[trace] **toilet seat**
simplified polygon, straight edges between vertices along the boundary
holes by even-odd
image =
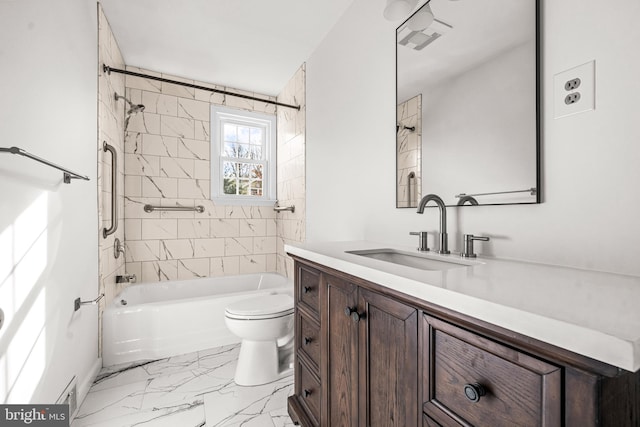
[[[256,297],[238,301],[231,304],[225,309],[225,316],[230,319],[247,320],[256,320],[276,318],[286,316],[294,313],[294,300],[290,295],[284,294],[273,294],[264,296]]]

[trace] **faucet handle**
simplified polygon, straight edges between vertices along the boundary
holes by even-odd
[[[115,238],[114,243],[114,256],[117,260],[119,258],[120,254],[125,254],[125,249],[124,244],[122,244],[119,238]]]
[[[471,234],[463,234],[463,250],[460,254],[461,257],[470,258],[474,258],[478,256],[474,253],[473,242],[474,240],[485,241],[489,241],[490,239],[489,237],[479,236],[475,236]]]
[[[427,237],[428,233],[425,231],[420,231],[418,232],[411,232],[408,234],[419,236],[419,240],[418,251],[427,251],[431,250],[428,247],[427,241]]]

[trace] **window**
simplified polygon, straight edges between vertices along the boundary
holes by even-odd
[[[276,187],[276,120],[275,116],[222,107],[213,106],[211,110],[211,137],[212,145],[211,168],[212,200],[226,204],[271,204],[275,203]]]

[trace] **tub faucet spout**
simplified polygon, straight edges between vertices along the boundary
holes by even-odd
[[[435,202],[439,209],[440,217],[440,227],[439,234],[440,246],[437,252],[441,254],[450,254],[448,247],[447,221],[446,218],[446,208],[444,203],[442,199],[438,196],[434,194],[428,194],[422,198],[417,209],[417,213],[423,214],[426,204],[431,201]]]
[[[135,283],[137,279],[135,274],[126,274],[124,275],[117,275],[116,278],[116,283]]]

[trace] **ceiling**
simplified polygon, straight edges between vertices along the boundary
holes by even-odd
[[[304,61],[306,61],[353,0],[133,0],[100,0],[103,8],[127,65],[141,67],[155,71],[268,95],[277,95]]]

